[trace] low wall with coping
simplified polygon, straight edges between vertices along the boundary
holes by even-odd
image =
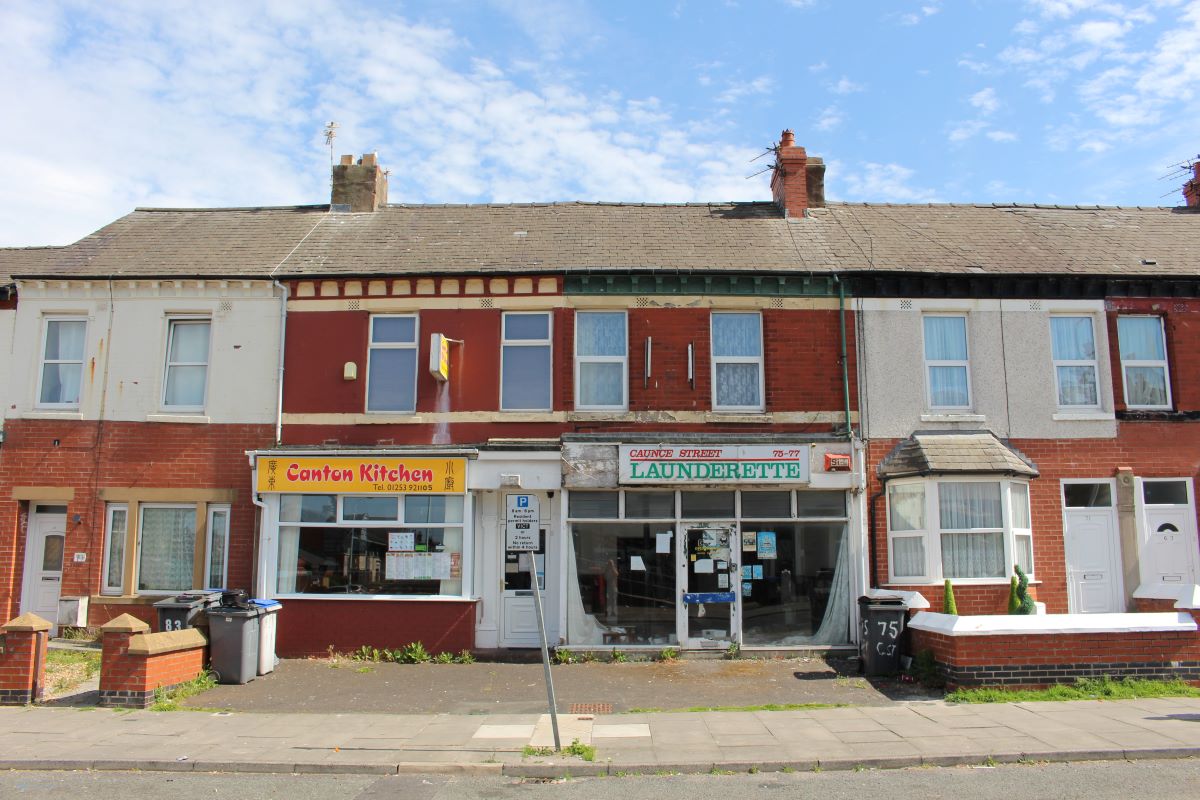
[[[1200,682],[1200,612],[1187,609],[1159,613],[960,616],[920,612],[909,621],[912,653],[931,650],[939,671],[950,687],[990,685],[1037,687],[1102,676],[1171,679]]]
[[[203,673],[207,662],[207,638],[196,629],[152,633],[144,621],[127,614],[118,617],[101,626],[103,649],[100,683],[100,704],[113,707],[146,708],[153,704],[156,690],[169,689],[192,680]]]
[[[42,701],[45,691],[45,663],[49,632],[51,623],[32,613],[27,613],[12,620],[0,628],[0,706],[25,705]]]

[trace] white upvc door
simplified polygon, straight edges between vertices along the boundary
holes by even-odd
[[[1140,548],[1141,580],[1143,586],[1176,587],[1190,586],[1200,581],[1200,572],[1197,568],[1198,555],[1197,526],[1192,479],[1188,478],[1136,478],[1135,495]]]
[[[1069,612],[1074,613],[1114,613],[1123,611],[1119,549],[1117,541],[1117,529],[1112,509],[1068,509],[1064,515],[1064,533],[1069,591]]]
[[[57,634],[58,603],[61,593],[65,544],[66,512],[62,507],[37,507],[29,517],[22,599],[22,613],[32,612],[52,623],[51,635]]]

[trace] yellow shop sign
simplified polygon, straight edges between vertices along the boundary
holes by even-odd
[[[460,493],[465,491],[466,458],[395,458],[258,456],[256,469],[257,479],[256,490],[260,492],[307,493]]]

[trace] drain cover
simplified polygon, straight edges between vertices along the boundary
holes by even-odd
[[[609,714],[613,713],[613,703],[577,703],[569,705],[569,713],[574,714]]]

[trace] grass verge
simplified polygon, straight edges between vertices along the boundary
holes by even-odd
[[[160,689],[155,690],[155,703],[149,708],[153,711],[171,711],[180,710],[180,701],[196,695],[215,687],[218,683],[210,673],[206,672],[192,680],[168,690]]]
[[[740,706],[701,706],[671,709],[634,707],[622,713],[651,713],[728,712],[781,711],[809,710],[847,707],[851,704],[843,703],[798,703],[794,704],[771,704]]]
[[[1104,699],[1112,700],[1165,697],[1200,697],[1200,688],[1194,687],[1180,680],[1163,681],[1128,678],[1114,680],[1106,676],[1098,679],[1079,679],[1075,684],[1061,684],[1042,689],[1012,689],[1001,687],[982,687],[958,689],[948,693],[945,698],[948,702],[963,703],[994,703]]]

